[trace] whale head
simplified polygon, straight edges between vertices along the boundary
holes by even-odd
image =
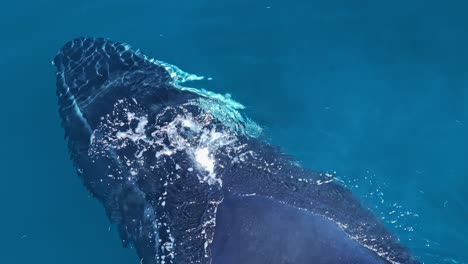
[[[93,195],[103,203],[112,221],[119,224],[119,228],[124,244],[134,244],[142,258],[151,259],[173,256],[170,246],[178,231],[172,229],[182,227],[195,229],[193,219],[200,219],[204,214],[208,224],[214,213],[209,207],[220,203],[223,170],[229,167],[243,149],[243,142],[260,134],[261,128],[241,113],[243,106],[230,98],[204,90],[181,86],[183,82],[203,79],[198,76],[184,72],[175,66],[149,58],[132,49],[128,45],[101,38],[78,38],[64,45],[55,58],[59,111],[73,162],[84,183]],[[194,257],[204,258],[209,255],[204,243],[213,237],[213,227],[207,224],[204,233],[207,238],[197,246],[202,248]],[[188,212],[178,220],[169,216],[182,208]],[[187,251],[195,250],[196,246],[187,244]],[[171,229],[167,222],[170,217],[172,222]],[[161,244],[167,245],[161,250]]]

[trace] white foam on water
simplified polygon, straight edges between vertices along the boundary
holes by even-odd
[[[188,91],[200,95],[201,97],[198,101],[198,106],[206,112],[211,114],[226,125],[229,128],[248,135],[252,137],[258,137],[262,132],[262,128],[258,125],[239,111],[245,109],[245,106],[233,99],[230,94],[223,95],[202,88],[198,88],[182,86],[181,84],[191,81],[197,81],[205,79],[204,77],[182,71],[179,67],[165,62],[152,59],[150,59],[150,62],[163,67],[168,72],[172,79],[172,84],[177,88],[184,91]]]

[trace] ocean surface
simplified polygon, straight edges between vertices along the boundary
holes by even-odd
[[[468,21],[466,1],[396,0],[389,1],[243,0],[176,0],[172,1],[146,0],[123,1],[119,0],[24,0],[2,2],[0,12],[0,163],[1,167],[0,202],[0,263],[137,264],[138,258],[133,250],[123,248],[115,228],[111,226],[100,204],[90,196],[75,173],[67,151],[58,115],[54,71],[51,60],[64,43],[78,36],[100,36],[127,43],[153,57],[176,65],[185,71],[213,78],[193,85],[221,93],[230,93],[232,97],[246,105],[249,116],[264,127],[269,140],[313,170],[335,173],[424,263],[468,263]]]

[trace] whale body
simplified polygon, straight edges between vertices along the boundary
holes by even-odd
[[[110,220],[117,225],[124,245],[133,245],[143,264],[170,263],[261,264],[313,263],[417,263],[416,259],[348,189],[334,180],[333,175],[317,173],[304,168],[296,161],[262,138],[262,128],[242,113],[243,106],[231,98],[205,90],[184,86],[184,82],[200,80],[202,77],[184,72],[175,66],[146,56],[128,45],[102,38],[78,38],[65,44],[55,57],[58,103],[60,115],[71,157],[79,176],[92,195],[102,203]]]

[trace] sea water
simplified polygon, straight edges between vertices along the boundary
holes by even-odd
[[[78,36],[101,36],[128,43],[150,56],[176,65],[187,71],[208,77],[194,85],[220,93],[228,93],[245,105],[247,114],[261,125],[269,140],[300,161],[304,167],[333,174],[349,188],[425,263],[468,263],[468,161],[468,22],[466,1],[398,0],[389,1],[243,0],[176,0],[172,1],[146,0],[125,1],[117,0],[25,0],[2,2],[0,10],[0,141],[1,188],[0,195],[0,263],[109,263],[118,264],[139,263],[135,251],[122,248],[116,228],[110,224],[100,204],[88,194],[76,174],[68,155],[57,111],[54,70],[50,63],[58,49],[67,41]]]

